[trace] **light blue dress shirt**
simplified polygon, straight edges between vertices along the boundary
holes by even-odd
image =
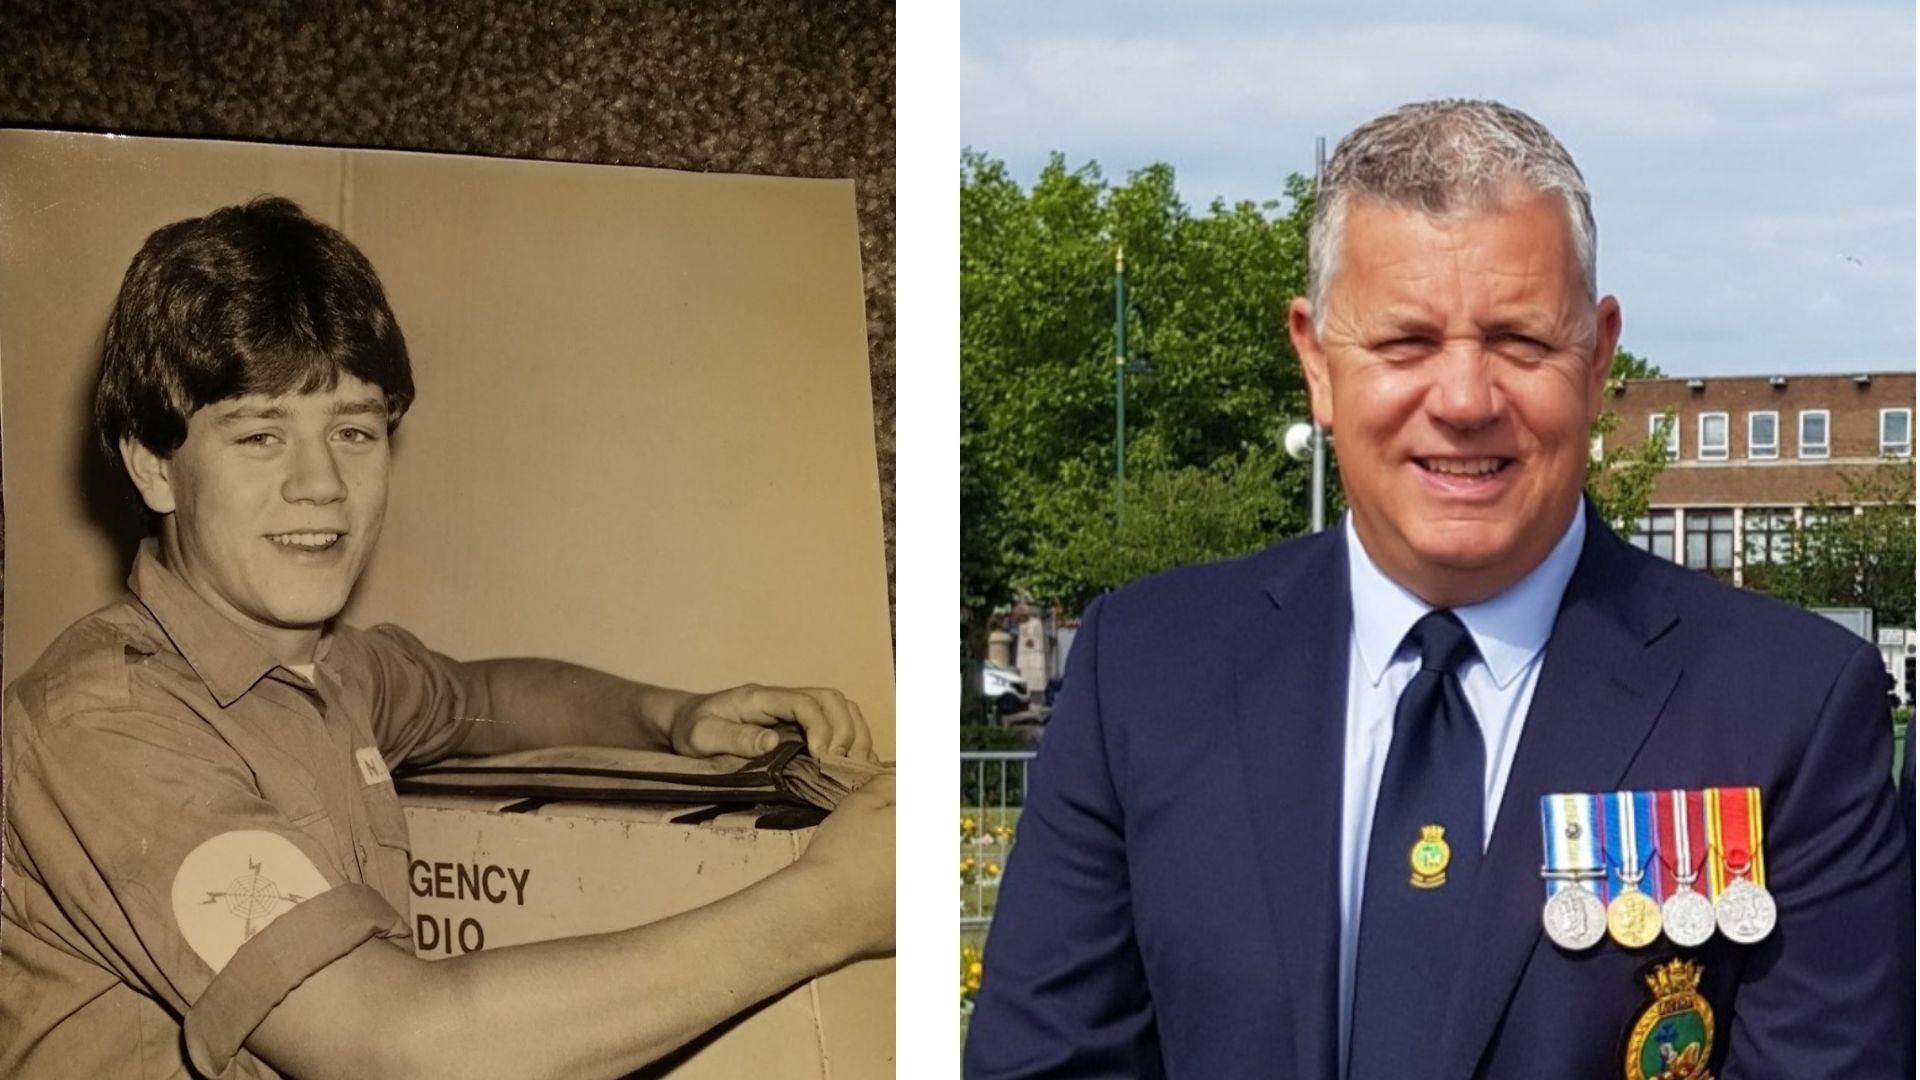
[[[1397,699],[1418,669],[1418,652],[1401,646],[1408,632],[1432,607],[1386,576],[1368,557],[1348,514],[1344,519],[1353,612],[1347,696],[1340,878],[1339,1057],[1343,1076],[1348,1058],[1357,940],[1374,807],[1391,740]],[[1499,596],[1454,611],[1473,638],[1480,657],[1467,662],[1460,675],[1461,687],[1480,725],[1486,751],[1484,844],[1490,837],[1559,605],[1583,549],[1584,499],[1565,534],[1539,566]]]

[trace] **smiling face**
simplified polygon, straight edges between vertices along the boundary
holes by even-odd
[[[1461,606],[1491,597],[1525,576],[1548,555],[1572,519],[1584,479],[1590,432],[1619,331],[1619,305],[1610,297],[1592,303],[1575,259],[1564,202],[1557,196],[1521,190],[1486,212],[1439,218],[1357,197],[1346,209],[1343,242],[1318,328],[1306,300],[1294,300],[1289,330],[1307,376],[1316,420],[1331,431],[1356,530],[1369,556],[1389,576],[1435,606]]]
[[[343,373],[333,390],[273,397],[251,395],[215,402],[188,417],[186,440],[171,457],[162,459],[130,438],[122,444],[128,469],[148,506],[163,517],[161,540],[164,559],[201,597],[257,639],[282,663],[309,663],[323,625],[342,610],[373,549],[383,522],[390,460],[385,396],[373,385]]]

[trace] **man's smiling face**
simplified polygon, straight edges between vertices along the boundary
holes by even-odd
[[[134,444],[126,447],[132,474],[148,506],[164,516],[162,539],[168,563],[211,605],[258,639],[283,663],[307,662],[323,624],[341,611],[370,556],[383,522],[390,460],[386,403],[381,389],[344,373],[332,390],[275,397],[252,395],[219,401],[190,415],[186,440],[170,458],[160,459]]]
[[[1317,329],[1305,301],[1295,301],[1289,325],[1308,377],[1316,419],[1331,431],[1356,530],[1371,558],[1394,579],[1434,605],[1457,606],[1487,598],[1517,581],[1546,557],[1571,520],[1583,484],[1589,437],[1620,326],[1615,300],[1590,301],[1573,249],[1564,203],[1557,195],[1517,191],[1501,205],[1482,213],[1442,218],[1357,198],[1347,207],[1342,245]]]

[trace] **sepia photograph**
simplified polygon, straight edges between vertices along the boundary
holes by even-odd
[[[41,120],[15,100],[0,139],[0,371],[6,516],[4,865],[0,877],[0,1072],[10,1076],[894,1076],[894,712],[890,570],[891,412],[876,407],[874,355],[891,356],[891,320],[871,317],[892,265],[869,257],[891,203],[817,147],[833,125],[793,128],[794,159],[722,145],[676,169],[552,160],[564,140],[530,150],[475,137],[477,157],[419,138],[371,138],[421,150],[261,142],[237,122],[202,139],[163,123]],[[773,50],[793,61],[835,61],[871,8],[786,23],[813,36]],[[59,80],[57,38],[25,54],[43,87]],[[754,53],[745,34],[705,43],[722,67]],[[126,41],[124,24],[97,25],[102,44]],[[752,27],[752,10],[707,29]]]

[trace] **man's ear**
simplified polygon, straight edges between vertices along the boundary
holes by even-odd
[[[1331,429],[1334,415],[1332,389],[1327,366],[1327,358],[1320,346],[1314,326],[1311,306],[1306,298],[1295,297],[1290,304],[1288,331],[1301,365],[1309,389],[1311,410],[1315,421],[1323,428]]]
[[[174,512],[176,505],[175,497],[171,484],[169,460],[157,454],[132,436],[125,436],[120,441],[120,455],[124,466],[147,507],[155,513],[163,515]]]
[[[1593,424],[1604,407],[1605,387],[1622,329],[1622,316],[1618,301],[1611,295],[1602,297],[1596,306],[1596,329],[1594,350],[1589,359],[1589,367],[1585,373],[1589,397],[1588,422]]]

